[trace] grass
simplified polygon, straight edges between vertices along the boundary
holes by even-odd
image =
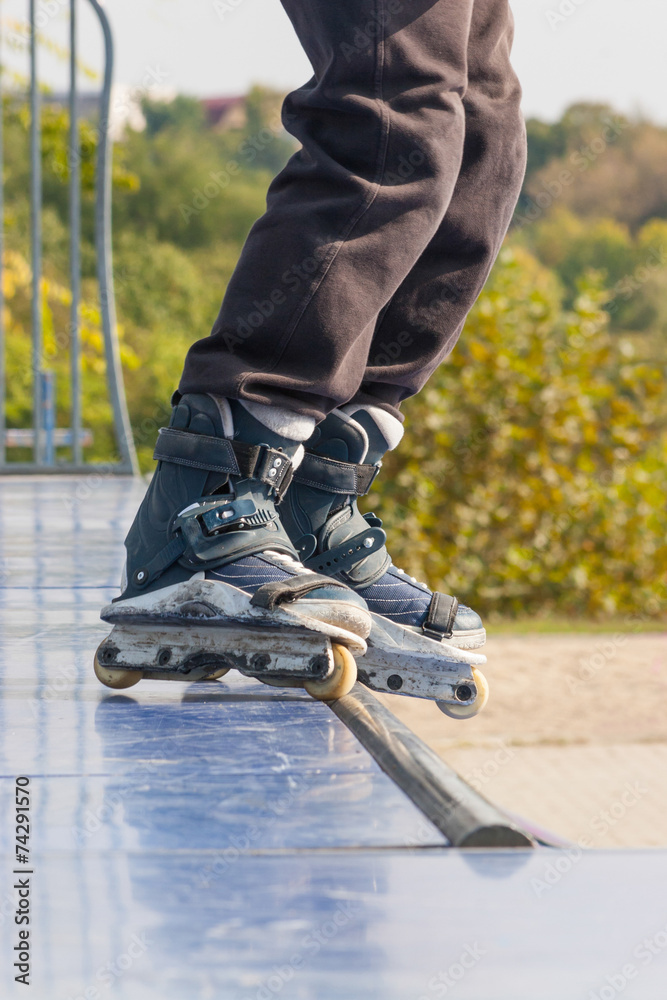
[[[518,635],[552,633],[577,633],[600,634],[629,633],[667,633],[667,620],[647,617],[639,621],[637,616],[627,617],[616,616],[602,619],[592,619],[568,617],[560,615],[535,616],[513,619],[492,615],[484,616],[488,635]]]

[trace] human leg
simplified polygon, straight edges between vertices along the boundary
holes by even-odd
[[[357,509],[357,495],[366,492],[380,467],[383,454],[397,445],[402,433],[398,410],[401,400],[417,392],[457,340],[466,316],[484,283],[504,237],[519,191],[525,164],[525,132],[519,106],[520,91],[509,61],[512,23],[507,0],[476,0],[472,17],[468,61],[468,85],[463,100],[466,116],[464,153],[458,180],[444,218],[422,255],[378,318],[362,386],[349,403],[332,411],[306,444],[307,456],[288,495],[284,521],[302,557],[313,566],[319,562],[363,595],[372,612],[465,648],[475,648],[484,642],[485,634],[478,615],[446,595],[436,594],[394,567],[385,548],[367,554],[363,549],[364,536],[376,523],[363,517]],[[362,540],[354,562],[341,571],[332,554],[350,546],[354,539]]]
[[[211,336],[197,342],[189,352],[180,391],[202,391],[285,406],[320,419],[332,408],[349,400],[359,388],[381,309],[389,302],[437,232],[459,176],[464,144],[463,96],[467,85],[467,55],[472,0],[336,0],[282,0],[314,67],[314,77],[285,101],[285,123],[303,145],[270,186],[266,214],[252,227]]]
[[[402,400],[418,392],[436,368],[455,346],[468,314],[483,287],[506,234],[519,195],[525,170],[525,128],[520,106],[521,90],[510,62],[513,22],[508,0],[474,0],[468,50],[467,88],[462,101],[465,115],[465,139],[461,167],[452,197],[436,233],[377,320],[362,387],[355,397],[357,402],[383,406],[395,415]]]

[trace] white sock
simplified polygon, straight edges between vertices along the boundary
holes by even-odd
[[[228,438],[232,438],[234,433],[233,417],[229,403],[227,398],[218,396],[212,394],[208,394],[215,402],[220,414],[224,436]]]
[[[241,398],[240,403],[251,415],[266,427],[275,433],[290,440],[302,442],[308,439],[313,433],[316,422],[313,417],[305,416],[279,406],[262,404]]]
[[[340,408],[345,414],[353,418],[356,412],[364,411],[368,413],[380,431],[387,443],[388,450],[394,450],[400,442],[404,434],[404,426],[398,419],[379,407],[370,405],[349,403]]]

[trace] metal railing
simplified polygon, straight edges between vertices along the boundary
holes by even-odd
[[[81,266],[80,243],[81,221],[81,182],[77,85],[77,0],[70,0],[69,109],[69,135],[68,140],[69,184],[70,276],[71,302],[69,331],[71,407],[69,428],[58,428],[55,424],[55,381],[53,372],[45,369],[43,358],[41,114],[38,68],[37,0],[29,0],[30,103],[30,193],[32,388],[32,428],[6,428],[6,346],[3,312],[2,284],[4,200],[0,182],[0,473],[41,473],[89,471],[95,463],[84,461],[83,448],[91,443],[91,432],[82,427],[81,326]],[[137,474],[138,466],[125,397],[116,322],[111,243],[111,159],[110,110],[114,52],[112,33],[106,13],[98,0],[88,0],[99,20],[104,38],[105,64],[99,106],[95,187],[95,245],[107,384],[119,461],[103,464],[106,472],[121,474]],[[31,462],[7,461],[7,447],[31,447],[33,455]],[[3,158],[3,96],[0,77],[0,166]],[[71,460],[58,460],[56,449],[66,446],[71,449]]]

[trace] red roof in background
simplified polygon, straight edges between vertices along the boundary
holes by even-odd
[[[202,106],[204,107],[207,119],[210,125],[214,125],[218,123],[227,111],[232,108],[244,103],[245,99],[243,95],[227,97],[205,98],[201,100]]]

